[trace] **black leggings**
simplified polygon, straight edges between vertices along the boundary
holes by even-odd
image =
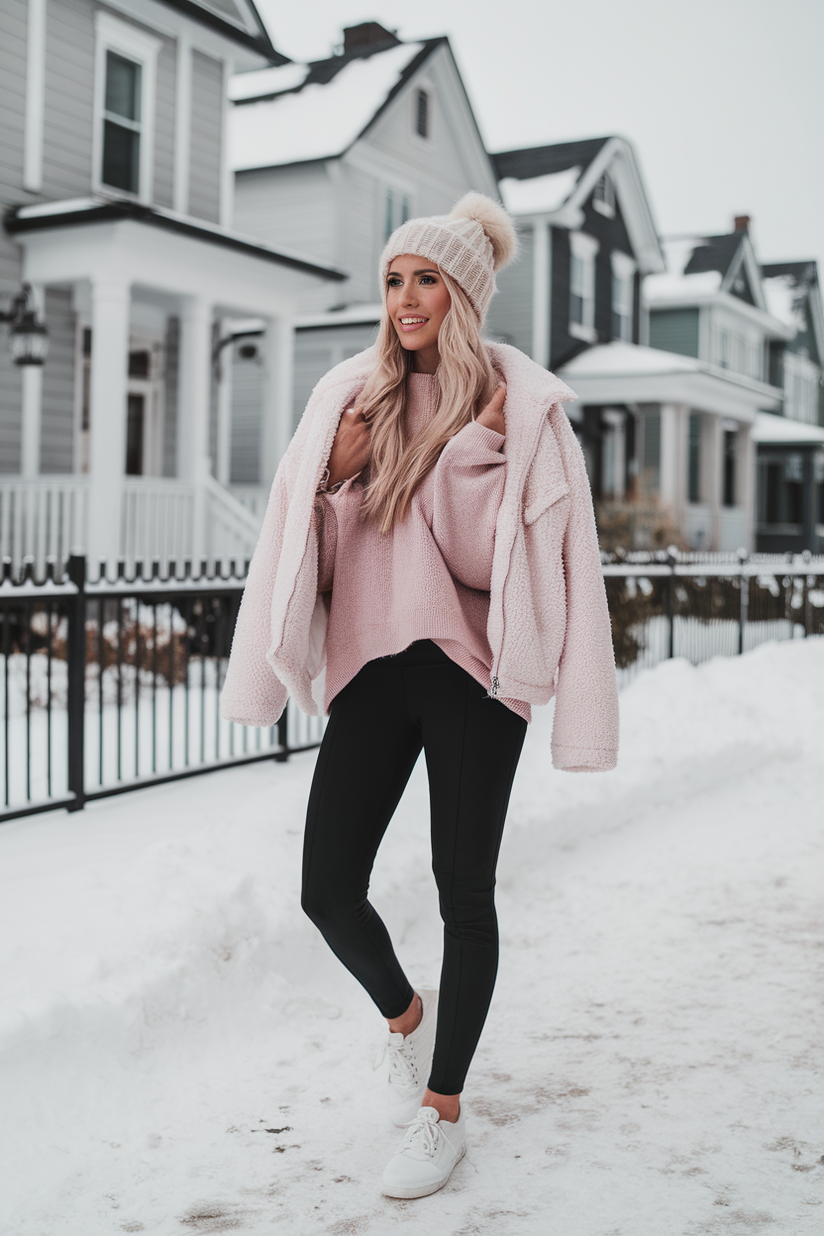
[[[304,853],[302,906],[341,961],[363,985],[385,1018],[398,1018],[409,1006],[415,994],[394,952],[387,930],[367,898],[374,857],[419,755],[424,749],[430,788],[432,857],[444,928],[444,946],[434,1058],[428,1085],[438,1094],[460,1093],[488,1011],[497,972],[498,936],[494,899],[495,870],[510,792],[527,727],[526,722],[498,701],[488,698],[482,686],[430,641],[417,641],[401,654],[368,663],[333,701],[309,797]]]

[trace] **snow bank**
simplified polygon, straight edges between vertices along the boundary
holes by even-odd
[[[85,813],[16,820],[0,830],[0,943],[4,997],[0,1026],[4,1183],[0,1230],[19,1236],[107,1236],[114,1232],[346,1233],[376,1236],[398,1229],[544,1234],[549,1212],[563,1236],[646,1236],[774,1230],[804,1236],[819,1229],[822,1188],[819,1068],[820,1005],[809,977],[823,940],[821,811],[824,639],[761,646],[743,657],[704,663],[668,662],[641,674],[622,694],[622,752],[616,771],[589,777],[550,768],[551,710],[538,710],[519,769],[500,866],[501,970],[496,998],[465,1092],[471,1149],[446,1191],[420,1203],[392,1203],[378,1194],[380,1169],[396,1140],[381,1118],[382,1080],[368,1062],[382,1021],[298,909],[301,827],[313,756],[228,771],[93,804]],[[436,978],[441,953],[437,900],[429,867],[425,777],[418,767],[378,857],[372,892],[416,984]]]

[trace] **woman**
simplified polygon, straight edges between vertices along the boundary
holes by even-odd
[[[290,693],[311,714],[320,699],[330,715],[310,794],[305,838],[302,904],[338,956],[368,992],[388,1023],[389,1116],[407,1132],[383,1172],[384,1193],[407,1199],[442,1188],[465,1151],[465,1119],[459,1097],[491,1000],[499,953],[494,901],[495,868],[511,787],[533,704],[557,697],[551,750],[555,767],[584,771],[613,768],[617,749],[617,697],[610,631],[591,503],[582,457],[561,403],[574,397],[565,386],[512,347],[483,343],[480,332],[495,286],[494,275],[515,253],[515,229],[502,207],[479,194],[467,194],[448,216],[410,220],[389,237],[381,262],[384,308],[377,346],[338,366],[319,383],[278,472],[242,603],[222,700],[223,716],[245,724],[272,725]],[[422,748],[430,782],[433,865],[445,927],[440,991],[414,991],[366,894],[375,853]]]

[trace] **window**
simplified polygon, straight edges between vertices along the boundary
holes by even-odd
[[[785,356],[784,379],[785,415],[792,419],[814,425],[818,424],[819,391],[821,382],[819,369],[809,358],[800,353],[793,353],[788,351]]]
[[[700,503],[701,497],[701,415],[697,413],[690,413],[688,425],[688,502],[693,503]]]
[[[384,241],[386,241],[395,229],[410,218],[411,212],[410,208],[411,204],[409,195],[389,187],[386,192],[384,234]]]
[[[760,474],[758,487],[759,507],[759,524],[764,525],[782,525],[784,532],[800,532],[803,524],[804,506],[804,468],[801,453],[790,452],[785,454],[776,453],[759,457],[758,464]]]
[[[415,94],[415,133],[426,140],[430,138],[431,106],[430,93],[424,89],[418,89]]]
[[[112,51],[106,51],[106,61],[103,124],[103,141],[101,178],[104,184],[136,195],[139,191],[140,142],[141,134],[141,65]]]
[[[615,212],[615,195],[613,182],[606,171],[598,180],[593,191],[593,207],[601,213],[609,217],[613,217]]]
[[[635,264],[630,257],[620,252],[613,252],[611,256],[612,274],[612,338],[631,342],[633,335],[634,300],[634,286]]]
[[[598,242],[593,238],[583,233],[572,232],[570,236],[571,259],[570,276],[570,334],[593,343],[597,337],[594,327],[595,307],[595,258],[598,251]]]
[[[103,11],[96,11],[95,119],[93,184],[96,190],[129,194],[145,201],[151,200],[155,79],[159,40]]]

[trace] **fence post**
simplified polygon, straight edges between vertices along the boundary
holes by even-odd
[[[667,658],[672,659],[674,655],[674,628],[675,606],[675,577],[676,555],[671,547],[667,552],[666,557],[671,571],[667,578],[665,598],[665,611],[668,622],[668,643]]]
[[[282,714],[277,723],[277,734],[280,751],[274,757],[276,762],[287,762],[289,757],[288,732],[288,714],[289,704],[288,700]]]
[[[740,575],[739,631],[738,646],[738,655],[742,655],[744,651],[745,630],[748,618],[749,590],[749,576],[745,573],[744,568],[749,556],[745,550],[741,549],[738,552]]]
[[[78,591],[70,598],[68,608],[68,635],[67,639],[68,685],[67,717],[68,729],[68,789],[74,796],[74,802],[67,810],[72,811],[83,809],[85,801],[84,750],[85,726],[86,597],[85,593],[86,573],[86,559],[84,555],[71,554],[68,563],[68,577]]]

